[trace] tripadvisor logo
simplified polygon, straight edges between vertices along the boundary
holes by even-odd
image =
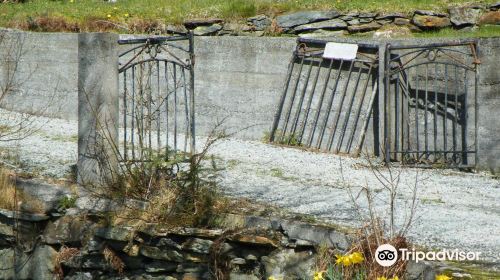
[[[397,260],[398,258],[398,253],[396,249],[396,248],[389,244],[383,244],[378,247],[375,253],[375,259],[378,264],[384,267],[392,266]]]
[[[439,251],[428,251],[430,252],[417,251],[414,249],[410,250],[406,248],[400,248],[399,251],[393,246],[389,244],[383,244],[378,247],[375,253],[375,259],[378,264],[384,267],[392,266],[398,259],[398,255],[404,261],[414,261],[417,263],[421,261],[478,261],[481,252],[468,252],[456,250],[448,250],[444,249]]]

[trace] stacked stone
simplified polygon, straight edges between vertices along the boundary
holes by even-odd
[[[279,34],[283,33],[292,36],[311,37],[334,36],[341,36],[360,33],[365,33],[392,27],[403,28],[413,32],[436,30],[444,28],[467,29],[486,24],[500,25],[500,2],[488,6],[482,5],[450,6],[447,13],[425,10],[417,10],[410,14],[398,13],[353,12],[343,13],[334,10],[324,11],[302,11],[278,16],[274,18],[264,15],[258,15],[247,19],[245,23],[226,23],[221,19],[217,18],[185,21],[183,25],[175,26],[169,25],[165,28],[165,32],[171,34],[184,34],[191,30],[198,36],[212,36],[243,35],[258,36]]]

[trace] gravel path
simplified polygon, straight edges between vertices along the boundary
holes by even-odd
[[[278,205],[293,211],[308,214],[341,225],[356,226],[361,223],[360,215],[366,215],[367,204],[364,194],[358,195],[362,187],[366,187],[375,194],[374,209],[383,219],[388,220],[388,193],[377,179],[366,160],[275,146],[258,142],[228,139],[217,143],[211,151],[219,165],[224,168],[220,173],[220,184],[228,195],[249,198]],[[432,248],[442,248],[481,252],[482,261],[493,262],[500,268],[500,181],[484,173],[466,173],[444,169],[437,170],[394,167],[390,171],[401,176],[396,200],[396,226],[401,226],[407,220],[416,176],[418,180],[417,207],[415,218],[408,235],[416,244]],[[21,166],[25,170],[45,176],[60,178],[69,175],[71,165],[76,164],[77,150],[77,122],[39,117],[33,122],[42,129],[22,140],[10,142],[0,142],[0,152],[3,160]],[[348,193],[353,193],[361,207],[361,214],[357,212]],[[381,170],[382,174],[388,176],[388,170]]]

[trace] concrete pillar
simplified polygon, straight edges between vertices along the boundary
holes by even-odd
[[[118,104],[119,100],[118,85],[118,58],[117,45],[118,35],[105,33],[83,33],[78,35],[78,160],[77,164],[78,184],[90,186],[104,186],[111,182],[118,166],[118,162],[114,147],[119,147],[114,143],[118,143],[118,121],[119,113]]]

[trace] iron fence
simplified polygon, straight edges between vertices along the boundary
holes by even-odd
[[[157,159],[167,160],[173,156],[180,155],[186,155],[195,151],[194,78],[194,62],[193,39],[192,33],[184,36],[141,38],[118,40],[119,45],[132,46],[119,54],[119,78],[121,97],[120,105],[122,134],[120,148],[123,162],[149,161]]]

